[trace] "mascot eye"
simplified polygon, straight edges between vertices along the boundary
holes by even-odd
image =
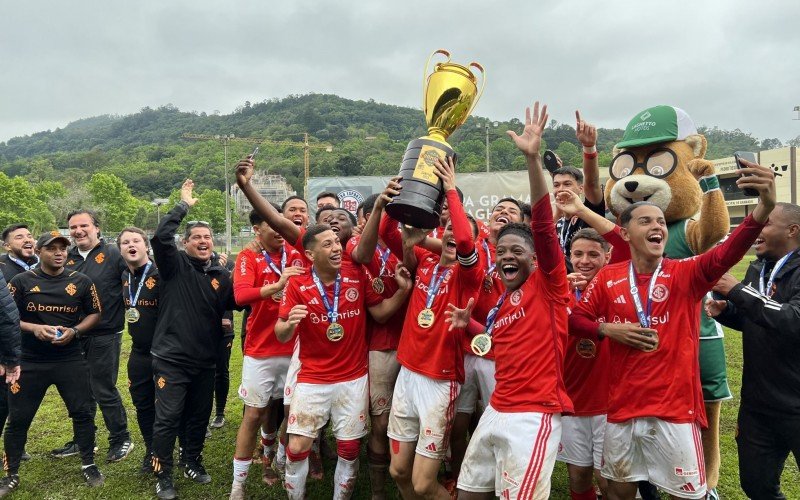
[[[677,159],[674,152],[668,149],[658,149],[651,152],[646,159],[646,170],[649,175],[661,178],[665,177],[672,172],[677,162]]]
[[[620,179],[631,174],[636,165],[636,161],[632,154],[624,152],[618,155],[613,159],[610,171],[611,178]]]

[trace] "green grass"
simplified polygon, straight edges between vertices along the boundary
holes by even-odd
[[[128,390],[125,364],[130,350],[130,342],[126,336],[124,346],[118,386],[128,410],[129,424],[136,448],[127,460],[116,464],[103,464],[107,446],[107,434],[98,411],[98,463],[106,477],[106,485],[97,491],[86,488],[79,472],[80,462],[77,457],[58,460],[49,458],[49,450],[58,447],[71,438],[71,424],[64,406],[55,389],[51,388],[30,430],[27,448],[34,458],[21,466],[21,487],[11,498],[26,499],[125,499],[154,497],[154,479],[137,473],[144,452]],[[242,405],[236,394],[241,370],[242,354],[234,347],[231,365],[231,386],[226,413],[227,423],[205,442],[205,463],[213,479],[210,485],[197,485],[176,474],[176,486],[181,498],[210,499],[227,498],[231,479],[231,462]],[[722,469],[719,490],[724,499],[745,498],[738,484],[738,464],[735,441],[736,419],[741,381],[742,359],[741,334],[726,330],[726,343],[730,384],[736,398],[723,403],[721,431]],[[260,481],[261,465],[253,464],[247,486],[249,498],[286,498],[280,487],[267,488]],[[782,479],[783,489],[787,498],[800,498],[800,474],[794,461],[789,458]],[[333,462],[326,465],[326,476],[323,482],[309,482],[309,498],[331,498]],[[553,476],[552,499],[569,499],[565,467],[557,463]],[[360,499],[369,498],[369,484],[367,476],[366,459],[362,453],[362,464],[359,482],[354,497]],[[741,278],[747,265],[745,261],[734,268],[734,273]]]

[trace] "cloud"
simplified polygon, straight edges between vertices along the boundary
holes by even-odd
[[[571,124],[576,107],[601,127],[623,127],[635,112],[659,102],[683,107],[697,123],[747,131],[758,137],[792,138],[800,134],[800,122],[791,120],[800,96],[791,93],[800,79],[800,67],[795,62],[800,33],[793,25],[800,16],[800,3],[788,0],[760,4],[743,0],[687,3],[610,0],[604,2],[554,1],[528,2],[442,1],[374,2],[334,1],[267,2],[252,0],[233,2],[144,0],[136,3],[53,1],[16,3],[0,20],[0,56],[5,68],[0,87],[4,102],[0,110],[0,140],[62,126],[75,119],[101,114],[123,114],[171,103],[185,110],[229,112],[246,100],[254,101],[316,91],[413,107],[420,107],[423,66],[428,54],[438,48],[449,48],[456,62],[480,61],[487,69],[487,89],[475,112],[498,120],[522,116],[523,107],[537,98],[548,102],[554,119]]]

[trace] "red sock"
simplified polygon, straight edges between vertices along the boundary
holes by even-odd
[[[597,497],[594,488],[590,488],[590,489],[582,493],[577,493],[571,490],[570,491],[570,495],[572,500],[596,500]]]

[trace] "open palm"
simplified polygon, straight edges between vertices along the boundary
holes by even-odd
[[[547,111],[547,105],[542,105],[541,112],[539,102],[535,101],[532,115],[530,108],[526,108],[525,126],[521,135],[517,135],[514,131],[508,131],[508,135],[512,138],[518,149],[523,152],[526,156],[533,156],[539,154],[542,136],[544,130],[549,118]]]

